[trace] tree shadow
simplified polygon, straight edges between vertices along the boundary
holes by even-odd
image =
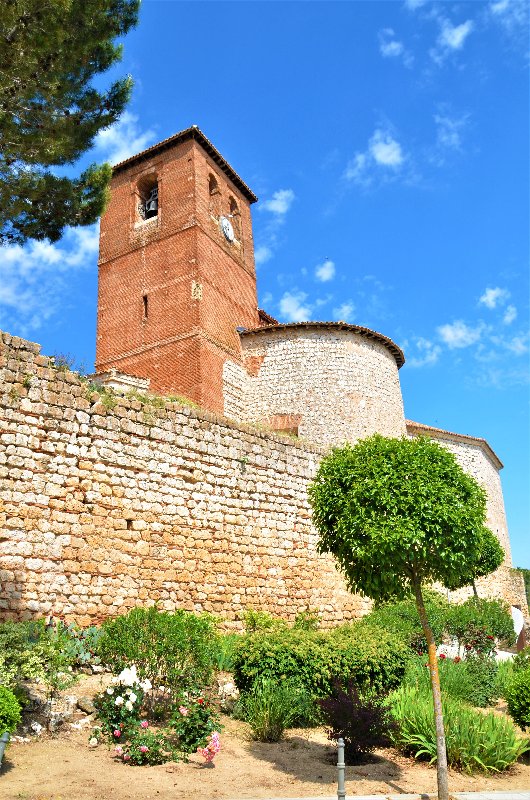
[[[323,784],[335,783],[337,779],[337,750],[334,746],[314,741],[299,735],[294,734],[286,737],[282,742],[276,743],[251,742],[250,751],[254,757],[269,762],[278,770],[294,777],[299,780]],[[399,780],[403,772],[399,765],[379,754],[370,754],[360,763],[346,767],[346,778],[347,782],[365,780],[378,780],[385,783],[397,791],[402,791],[393,781]]]

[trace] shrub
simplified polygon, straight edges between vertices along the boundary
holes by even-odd
[[[156,765],[179,760],[179,754],[171,737],[166,730],[151,730],[145,722],[136,724],[133,728],[129,729],[127,736],[122,743],[116,744],[114,750],[116,756],[125,763],[131,765]]]
[[[362,624],[377,627],[393,633],[408,645],[415,653],[427,653],[427,644],[425,640],[414,598],[411,597],[400,601],[390,601],[379,604],[362,620]],[[447,612],[449,605],[443,596],[433,590],[424,590],[424,598],[426,611],[437,644],[442,642]]]
[[[513,676],[506,689],[505,696],[507,703],[509,713],[514,720],[523,730],[530,727],[530,667],[523,670],[516,671]]]
[[[493,659],[470,654],[465,660],[458,658],[452,659],[446,658],[442,653],[438,662],[441,689],[444,696],[467,703],[474,706],[483,707],[490,705],[499,696],[496,682],[497,666]],[[407,670],[405,681],[406,686],[415,687],[422,691],[429,691],[430,685],[430,677],[428,667],[423,658],[416,658],[411,661]]]
[[[45,676],[46,669],[44,649],[39,642],[46,634],[44,621],[37,622],[7,622],[0,624],[0,672],[4,685],[14,688],[22,680],[42,680]]]
[[[530,668],[530,645],[525,647],[525,648],[515,655],[512,662],[514,671],[522,671]]]
[[[170,724],[177,737],[179,749],[183,752],[190,753],[206,746],[210,734],[215,731],[219,732],[221,728],[219,719],[211,705],[202,695],[188,696],[181,695],[174,704]]]
[[[255,633],[253,632],[275,629],[287,629],[288,626],[285,620],[273,616],[265,612],[251,609],[249,609],[242,613],[242,616],[246,633]]]
[[[328,729],[328,738],[333,741],[343,738],[345,745],[345,755],[346,763],[350,764],[359,763],[365,755],[371,752],[378,747],[388,746],[390,742],[389,734],[390,730],[395,724],[389,717],[388,709],[382,704],[382,698],[373,695],[361,696],[357,688],[350,682],[344,691],[339,682],[334,682],[334,696],[317,701],[322,713],[323,720]]]
[[[13,733],[21,719],[21,710],[20,705],[12,691],[8,688],[4,686],[0,686],[0,734],[6,732]]]
[[[332,695],[332,682],[335,677],[342,683],[354,682],[359,688],[368,687],[379,693],[396,687],[403,678],[408,657],[406,648],[398,638],[380,629],[372,629],[355,623],[337,628],[330,632],[310,631],[284,627],[257,632],[243,636],[237,646],[234,663],[234,679],[240,691],[249,693],[257,681],[268,679],[277,684],[287,681],[313,697],[326,697]]]
[[[115,677],[111,686],[94,698],[94,703],[103,733],[108,736],[111,740],[118,741],[138,724],[145,692],[149,690],[150,684],[147,680],[141,683],[134,667],[124,669],[119,676]]]
[[[217,643],[214,648],[213,659],[215,666],[218,671],[231,672],[233,669],[236,648],[241,636],[240,634],[234,633],[227,633],[218,635]]]
[[[478,771],[497,772],[506,769],[530,748],[530,743],[518,735],[514,725],[508,718],[496,715],[492,711],[486,714],[446,697],[443,703],[448,765],[470,773]],[[401,687],[389,699],[391,713],[398,726],[392,735],[395,746],[418,759],[427,759],[431,764],[437,760],[436,737],[432,698],[426,691],[419,691],[410,687]]]
[[[495,647],[495,639],[508,646],[514,645],[515,637],[512,618],[508,607],[503,601],[482,599],[473,597],[461,604],[454,604],[449,607],[446,624],[447,633],[458,640],[459,645],[469,651],[486,655],[491,654]]]
[[[135,608],[125,615],[106,621],[103,625],[103,631],[98,646],[98,652],[101,659],[114,673],[131,664],[136,665],[140,678],[147,678],[155,687],[161,685],[180,689],[198,687],[207,683],[211,677],[217,637],[213,619],[206,615],[196,615],[180,610],[173,613],[161,612],[155,607],[147,608]]]
[[[497,672],[495,680],[495,698],[505,698],[507,688],[514,674],[513,660],[507,660],[503,661],[497,662]]]
[[[243,711],[243,717],[250,725],[253,739],[264,742],[275,742],[280,741],[286,728],[290,726],[299,713],[297,706],[296,697],[299,690],[287,682],[277,683],[270,679],[263,678],[254,684],[252,690],[241,699]]]

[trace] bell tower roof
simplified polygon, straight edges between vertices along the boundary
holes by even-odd
[[[245,183],[204,134],[198,127],[194,125],[173,135],[131,157],[113,166],[113,173],[116,174],[134,164],[147,159],[175,145],[188,140],[194,140],[199,143],[212,159],[251,204],[257,201],[257,197]]]

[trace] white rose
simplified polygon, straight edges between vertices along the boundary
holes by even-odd
[[[115,698],[115,704],[116,706],[120,706],[123,705],[124,701],[123,697],[119,696]]]
[[[108,689],[107,687],[106,693],[109,695],[113,695],[114,691],[114,689],[113,687],[109,687]]]
[[[140,686],[143,691],[146,692],[150,691],[152,687],[152,685],[148,678],[144,680],[144,681],[140,683]],[[163,689],[163,686],[159,688]]]
[[[130,691],[129,695],[129,699],[132,704],[134,704],[135,703],[137,699],[137,696],[134,692]]]
[[[125,703],[125,707],[128,711],[132,711],[133,709],[133,704],[130,700]]]
[[[98,744],[98,740],[96,737],[92,737],[89,741],[89,746],[92,747],[96,747]]]

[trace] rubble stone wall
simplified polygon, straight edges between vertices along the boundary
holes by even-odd
[[[369,611],[368,600],[349,594],[331,559],[317,554],[306,493],[324,449],[213,416],[207,412],[154,398],[147,402],[132,397],[97,394],[89,383],[68,370],[56,369],[35,344],[1,333],[0,348],[0,619],[63,614],[86,625],[136,606],[157,602],[161,608],[214,612],[236,628],[239,614],[246,608],[260,609],[290,619],[306,607],[318,612],[327,626]],[[487,579],[487,592],[493,596],[516,596],[518,581],[506,567],[501,582],[494,575]]]

